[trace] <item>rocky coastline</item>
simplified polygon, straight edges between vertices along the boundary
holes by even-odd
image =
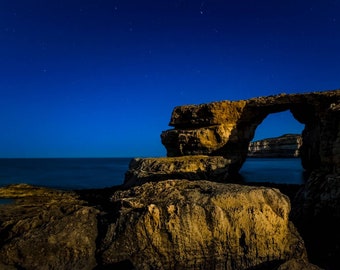
[[[340,90],[289,95],[284,94],[239,101],[226,101],[175,107],[170,122],[173,129],[162,132],[161,139],[167,150],[167,158],[136,158],[132,160],[123,185],[110,188],[93,190],[62,191],[24,185],[13,185],[0,188],[0,198],[13,199],[14,203],[0,205],[0,269],[157,269],[280,269],[339,269],[340,237],[339,233],[340,221]],[[254,135],[256,128],[268,114],[290,109],[295,118],[306,126],[301,136],[300,158],[305,169],[310,176],[304,185],[295,187],[265,183],[258,185],[240,182],[236,175],[247,156],[248,146]]]

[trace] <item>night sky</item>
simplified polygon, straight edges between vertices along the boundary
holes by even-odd
[[[173,107],[180,105],[205,103],[222,100],[237,100],[282,93],[298,93],[329,90],[340,88],[340,1],[320,0],[248,1],[208,0],[204,1],[194,0],[77,0],[0,0],[0,157],[115,157],[164,156],[166,152],[160,141],[161,132],[167,129]],[[286,133],[300,133],[303,127],[288,112],[269,116],[258,128],[255,139],[276,136]]]

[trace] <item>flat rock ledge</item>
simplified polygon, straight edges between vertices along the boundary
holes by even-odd
[[[225,181],[228,176],[228,169],[229,165],[232,161],[221,156],[211,156],[200,155],[196,156],[169,157],[157,158],[136,158],[132,159],[129,165],[129,168],[125,175],[124,186],[128,187],[140,185],[146,182],[174,179],[182,179],[197,180],[208,179],[216,181]]]
[[[113,195],[111,200],[118,212],[117,218],[108,228],[107,233],[101,245],[104,249],[100,251],[104,265],[115,265],[121,263],[128,263],[139,269],[256,269],[268,269],[265,267],[277,267],[281,264],[292,259],[300,259],[306,262],[306,253],[303,240],[288,218],[290,210],[290,203],[288,198],[277,190],[270,188],[245,186],[234,184],[225,184],[206,181],[168,180],[155,183],[149,183],[123,191],[118,191]]]

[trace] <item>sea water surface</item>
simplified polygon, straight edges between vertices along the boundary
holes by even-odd
[[[300,158],[247,158],[240,171],[241,176],[245,182],[267,182],[279,184],[303,184],[305,180],[304,171],[302,167]]]
[[[15,158],[11,159],[0,159],[0,186],[5,186],[11,184],[24,183],[41,186],[63,189],[78,189],[101,188],[114,186],[122,184],[131,158],[41,158],[31,158],[20,159]],[[294,184],[303,184],[303,175],[300,158],[248,158],[239,172],[246,182],[266,182]]]
[[[131,158],[31,158],[14,158],[10,159],[0,159],[0,186],[4,186],[10,184],[24,183],[34,185],[41,186],[64,189],[77,189],[102,188],[114,186],[122,184],[124,179],[124,175],[128,168]]]

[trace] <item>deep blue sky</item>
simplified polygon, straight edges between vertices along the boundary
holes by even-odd
[[[106,0],[0,0],[0,157],[86,157],[165,156],[165,150],[160,141],[160,132],[167,129],[172,110],[176,105],[195,104],[221,100],[236,100],[281,93],[296,93],[340,89],[340,0],[296,0],[272,1],[182,0]],[[301,131],[302,127],[289,113],[282,113],[265,120],[256,133],[256,139]]]

